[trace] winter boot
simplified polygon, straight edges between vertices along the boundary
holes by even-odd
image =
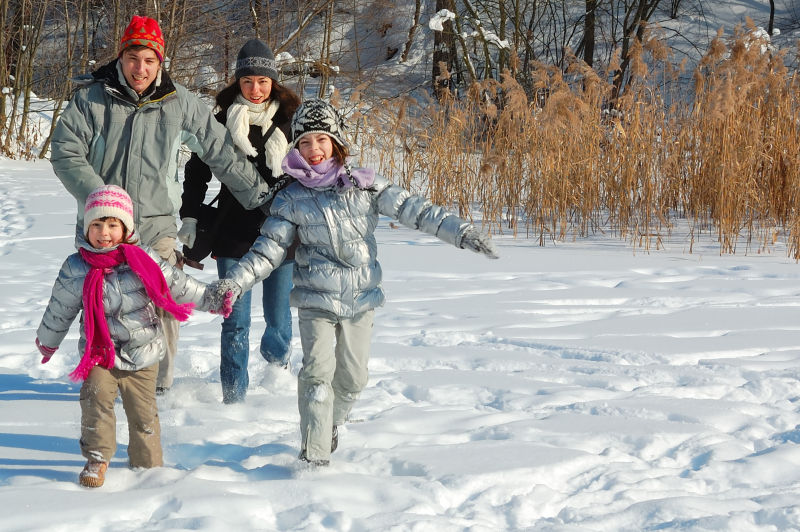
[[[312,466],[317,467],[326,467],[330,464],[329,460],[319,460],[309,459],[306,455],[305,449],[303,449],[300,454],[298,458],[302,461],[306,462]]]
[[[105,473],[108,467],[108,462],[98,462],[89,460],[79,475],[79,484],[86,487],[99,487],[103,485],[104,481]]]

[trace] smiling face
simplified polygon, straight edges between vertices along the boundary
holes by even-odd
[[[87,231],[87,238],[90,244],[95,248],[99,249],[112,247],[123,242],[125,235],[125,229],[124,225],[119,219],[112,217],[105,217],[92,220]]]
[[[129,47],[123,51],[120,58],[120,62],[123,74],[128,84],[137,94],[141,95],[155,80],[160,69],[161,63],[155,51],[146,47]]]
[[[324,133],[312,133],[302,137],[297,144],[297,148],[301,156],[311,165],[316,165],[331,157],[333,153],[333,149],[332,140],[330,136]]]
[[[244,76],[239,79],[239,86],[242,93],[243,97],[253,103],[262,103],[270,98],[272,86],[272,79],[265,76]]]

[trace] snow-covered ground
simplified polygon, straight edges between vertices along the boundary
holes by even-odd
[[[261,325],[256,318],[251,339],[251,388],[245,405],[223,406],[218,372],[220,317],[199,313],[182,327],[175,387],[159,401],[166,465],[162,468],[136,472],[126,467],[126,417],[119,406],[118,449],[102,489],[82,489],[76,482],[80,468],[78,387],[66,377],[77,362],[77,325],[50,363],[42,366],[32,340],[60,264],[71,251],[75,205],[45,162],[28,163],[0,160],[0,479],[0,531],[281,530],[406,531],[591,530],[800,530],[800,269],[780,245],[771,253],[720,257],[711,237],[690,253],[679,230],[662,250],[644,254],[609,236],[539,247],[531,240],[496,237],[502,258],[494,262],[406,229],[394,229],[383,219],[378,230],[388,303],[377,312],[368,385],[340,437],[330,468],[311,470],[300,466],[296,381],[301,348],[296,337],[291,371],[271,369],[256,354]],[[211,263],[198,277],[213,279]]]
[[[645,253],[607,236],[537,247],[536,241],[495,236],[502,258],[494,262],[406,229],[393,229],[385,219],[377,229],[388,304],[377,311],[368,385],[341,436],[330,468],[313,470],[300,466],[296,382],[301,349],[296,334],[291,370],[269,368],[258,355],[260,287],[254,299],[250,391],[245,405],[223,406],[218,378],[220,317],[199,313],[182,326],[175,387],[159,401],[166,467],[136,472],[126,468],[127,427],[121,405],[118,409],[118,450],[103,487],[92,491],[76,484],[80,468],[78,387],[66,377],[77,362],[77,324],[49,364],[43,366],[32,341],[60,264],[72,250],[76,205],[45,162],[0,161],[0,531],[298,530],[375,531],[545,531],[648,530],[736,531],[800,530],[800,267],[779,243],[770,253],[722,256],[708,234],[689,255],[685,231],[677,230],[662,250]],[[767,1],[702,2],[718,24],[694,19],[662,23],[691,42],[704,42],[722,25],[728,33],[748,15],[764,27]],[[191,271],[206,281],[216,277],[209,259],[205,271]],[[787,19],[789,0],[778,0],[778,16]],[[792,47],[797,35],[792,29],[780,35]]]

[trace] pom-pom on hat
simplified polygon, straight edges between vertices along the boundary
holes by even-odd
[[[133,235],[134,229],[133,206],[131,198],[123,188],[115,185],[103,185],[93,190],[88,196],[85,203],[83,228],[87,232],[91,222],[96,219],[107,217],[113,217],[119,219],[125,226],[129,235]]]
[[[273,52],[269,46],[264,42],[258,39],[250,39],[243,45],[238,54],[235,69],[235,76],[236,81],[245,76],[266,76],[278,82],[277,63]]]
[[[327,101],[320,99],[311,99],[303,102],[298,108],[294,114],[291,122],[292,146],[296,147],[298,141],[304,136],[315,133],[325,133],[337,141],[342,147],[349,148],[344,136],[345,125],[344,121],[336,109]]]
[[[120,48],[118,56],[121,56],[125,49],[132,46],[145,46],[154,50],[160,61],[163,62],[165,44],[162,32],[156,20],[147,17],[134,15],[124,32],[120,42]]]

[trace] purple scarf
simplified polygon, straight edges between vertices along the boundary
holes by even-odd
[[[125,261],[141,280],[148,295],[155,305],[169,312],[179,321],[187,320],[194,306],[192,303],[178,304],[173,300],[166,281],[160,268],[144,250],[134,245],[120,244],[117,249],[104,253],[96,253],[83,248],[79,250],[82,258],[91,266],[83,285],[84,324],[86,343],[85,349],[80,363],[70,375],[71,380],[78,382],[86,379],[94,366],[99,365],[107,369],[114,368],[115,349],[105,316],[103,298],[104,276]]]
[[[284,172],[298,180],[303,185],[309,188],[325,188],[334,186],[340,189],[345,189],[355,186],[361,189],[369,188],[374,183],[374,170],[365,168],[352,169],[348,164],[341,165],[332,157],[316,165],[309,165],[296,148],[292,148],[282,162],[282,168]]]

